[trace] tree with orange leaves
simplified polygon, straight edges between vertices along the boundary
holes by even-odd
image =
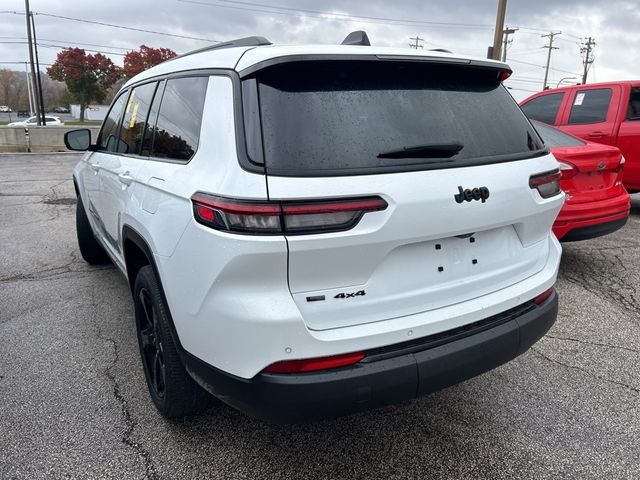
[[[144,45],[141,45],[139,51],[130,51],[125,55],[123,72],[126,77],[130,78],[145,70],[176,56],[176,54],[173,50],[166,48],[155,48]]]
[[[47,73],[52,79],[65,82],[69,92],[80,105],[80,120],[84,122],[84,113],[87,106],[92,102],[102,102],[106,95],[108,88],[122,76],[122,69],[114,64],[109,58],[99,53],[92,55],[79,48],[73,48],[64,50],[58,53],[55,63],[47,69]]]

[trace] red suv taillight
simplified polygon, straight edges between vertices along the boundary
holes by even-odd
[[[536,189],[542,198],[548,198],[561,193],[560,184],[561,172],[557,169],[554,170],[531,176],[530,178],[529,185],[531,189]]]
[[[202,224],[218,230],[246,234],[286,234],[290,235],[309,234],[343,231],[353,228],[360,220],[365,213],[387,209],[388,203],[380,197],[362,197],[334,200],[286,201],[250,201],[225,198],[197,192],[192,197],[195,220]]]
[[[560,172],[562,180],[568,180],[574,177],[578,174],[578,168],[574,165],[568,162],[558,162]]]

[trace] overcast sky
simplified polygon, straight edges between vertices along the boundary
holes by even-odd
[[[352,30],[365,29],[374,44],[409,48],[409,37],[424,37],[424,48],[446,48],[456,52],[484,57],[493,37],[497,0],[386,0],[319,1],[305,0],[114,0],[105,1],[83,0],[31,0],[30,8],[34,12],[38,38],[40,63],[51,64],[62,45],[114,53],[108,55],[118,64],[122,64],[122,53],[143,44],[155,47],[168,47],[180,53],[209,44],[207,40],[225,40],[252,35],[264,36],[274,43],[338,43]],[[554,86],[565,77],[580,77],[583,68],[579,44],[584,37],[591,36],[596,40],[595,61],[589,73],[589,82],[640,78],[640,9],[637,0],[562,0],[508,0],[506,26],[519,27],[506,57],[515,73],[508,83],[516,99],[521,99],[541,89],[547,50],[542,48],[547,40],[539,36],[550,31],[562,31],[554,44],[560,49],[553,51],[549,83]],[[26,35],[25,17],[4,12],[24,12],[24,0],[1,0],[0,5],[0,67],[19,69],[25,66],[5,64],[1,62],[21,62],[27,60]],[[43,14],[63,16],[203,39],[197,40],[117,28],[52,17]]]

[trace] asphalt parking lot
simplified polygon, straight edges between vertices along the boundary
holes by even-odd
[[[333,421],[300,426],[271,425],[255,421],[221,404],[204,415],[170,423],[159,416],[148,398],[135,338],[132,303],[126,283],[114,267],[90,267],[82,261],[75,242],[75,197],[70,175],[77,155],[4,155],[0,155],[0,478],[213,478],[217,479],[468,478],[617,478],[640,478],[640,198],[634,199],[634,211],[627,226],[609,237],[565,245],[558,288],[561,300],[560,315],[552,330],[534,348],[512,362],[479,377],[416,401]]]

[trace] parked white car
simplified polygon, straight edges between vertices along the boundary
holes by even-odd
[[[4,106],[0,106],[0,113],[8,113],[12,112],[11,108],[9,106],[3,105]]]
[[[8,124],[8,126],[37,126],[37,116],[32,116],[27,119],[20,121],[13,122]],[[46,126],[60,126],[65,124],[56,116],[50,116],[46,115],[45,118]]]
[[[351,34],[341,46],[275,46],[257,36],[202,49],[158,65],[129,80],[116,97],[94,146],[88,129],[66,133],[67,148],[88,151],[75,168],[78,243],[84,259],[93,265],[111,259],[128,280],[133,299],[140,352],[151,398],[163,416],[180,417],[210,405],[213,396],[245,412],[264,419],[285,422],[332,417],[413,398],[473,377],[523,354],[556,320],[558,301],[554,288],[562,249],[550,230],[564,200],[557,163],[501,82],[511,72],[507,64],[441,52],[371,47],[363,32]]]

